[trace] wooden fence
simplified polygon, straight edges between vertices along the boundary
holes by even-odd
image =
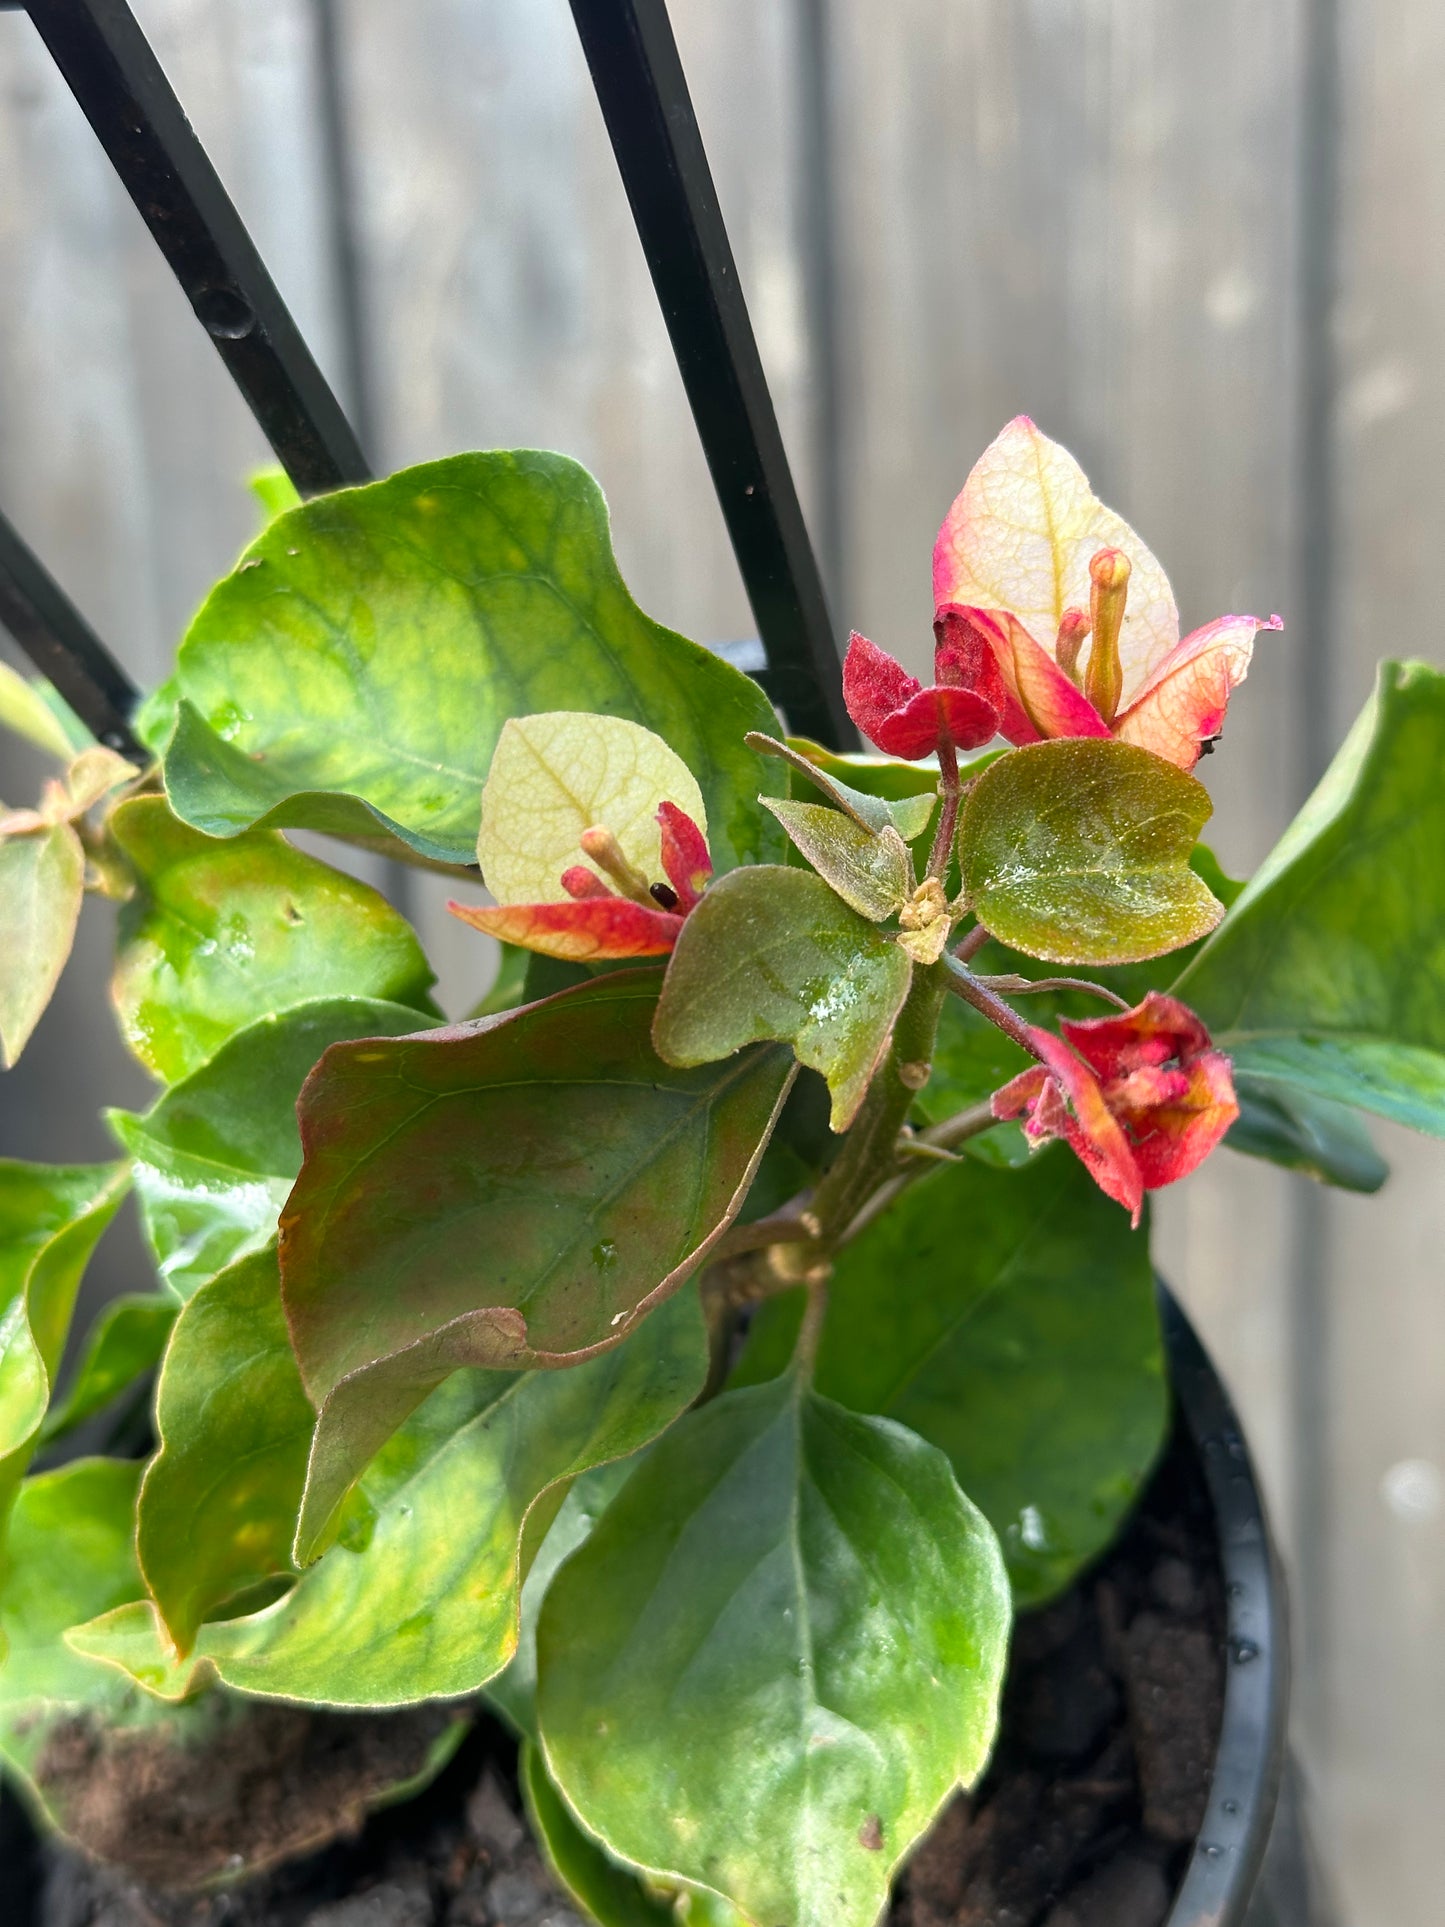
[[[1445,137],[1445,8],[1422,0],[726,0],[673,0],[675,22],[770,377],[842,624],[856,625],[918,666],[928,654],[930,539],[975,453],[1019,409],[1067,443],[1168,564],[1188,621],[1236,608],[1282,612],[1210,765],[1220,854],[1242,874],[1267,850],[1364,697],[1379,654],[1440,654],[1437,580],[1445,515]],[[624,573],[651,613],[707,641],[746,636],[751,622],[563,0],[135,0],[141,19],[304,330],[386,468],[473,445],[556,445],[585,459],[607,489]],[[1162,1205],[1164,1262],[1233,1381],[1292,1562],[1300,1620],[1298,1732],[1350,1927],[1437,1927],[1439,1792],[1445,1773],[1445,1306],[1439,1294],[1445,1199],[1438,1146],[1382,1131],[1397,1175],[1377,1202],[1340,1197],[1230,1155]],[[0,501],[139,677],[159,677],[190,609],[251,531],[242,477],[265,456],[255,430],[23,15],[0,13]],[[90,913],[77,964],[22,1066],[0,1089],[0,1149],[43,1158],[104,1154],[96,1105],[143,1098],[100,1009],[107,931]],[[424,884],[420,918],[452,1001],[467,1002],[477,962]],[[0,794],[22,801],[32,772],[6,745]],[[102,1284],[127,1283],[134,1248],[116,1242]]]

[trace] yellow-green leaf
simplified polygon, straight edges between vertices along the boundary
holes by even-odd
[[[74,829],[61,823],[0,839],[0,1057],[8,1069],[18,1059],[48,1005],[70,952],[80,911],[84,882],[84,855]]]
[[[562,871],[580,865],[596,870],[580,848],[579,837],[586,828],[602,825],[613,833],[626,859],[650,882],[663,878],[657,808],[666,800],[678,806],[706,833],[706,815],[701,791],[687,767],[659,736],[623,718],[562,711],[509,720],[503,727],[483,791],[477,854],[485,883],[501,905],[553,902],[562,898]]]
[[[411,928],[376,890],[293,848],[274,831],[223,840],[205,836],[173,817],[163,798],[148,796],[125,802],[112,817],[113,834],[138,874],[138,895],[122,912],[121,938],[113,989],[123,1034],[142,1064],[170,1083],[205,1063],[232,1034],[259,1019],[318,998],[352,996],[389,1000],[436,1016],[425,994],[433,976]]]
[[[1208,795],[1197,779],[1147,751],[1111,738],[1074,738],[1038,742],[1004,755],[983,772],[968,795],[961,817],[958,842],[962,879],[970,908],[1000,941],[1037,958],[1075,966],[1134,962],[1182,947],[1214,929],[1224,910],[1188,862],[1200,829],[1212,811]]]

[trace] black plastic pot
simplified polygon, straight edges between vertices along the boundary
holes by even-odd
[[[1286,1592],[1248,1450],[1224,1386],[1177,1301],[1161,1286],[1159,1307],[1175,1403],[1176,1446],[1183,1443],[1201,1467],[1212,1503],[1227,1612],[1226,1680],[1222,1720],[1207,1817],[1164,1927],[1325,1927],[1301,1837],[1296,1801],[1279,1799],[1286,1776],[1289,1646]],[[14,1927],[38,1927],[41,1854],[12,1799],[3,1800],[0,1813],[0,1918]]]
[[[1168,1918],[1167,1927],[1244,1927],[1270,1841],[1285,1765],[1289,1703],[1289,1607],[1254,1468],[1228,1392],[1176,1299],[1161,1285],[1159,1307],[1179,1423],[1200,1457],[1214,1510],[1227,1611],[1224,1716],[1209,1794],[1209,1811]],[[1306,1927],[1308,1899],[1302,1894],[1298,1921]]]

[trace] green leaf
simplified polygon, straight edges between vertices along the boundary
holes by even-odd
[[[113,834],[139,874],[138,896],[122,913],[120,948],[113,987],[123,1035],[142,1064],[169,1083],[203,1065],[232,1034],[260,1018],[314,999],[347,995],[389,1000],[435,1015],[425,992],[434,979],[412,930],[375,890],[292,848],[281,836],[263,832],[222,842],[200,834],[175,818],[160,797],[141,797],[124,804],[111,818]]]
[[[177,679],[172,675],[143,697],[132,718],[132,728],[139,741],[157,758],[176,725],[177,706],[180,699]]]
[[[553,902],[561,896],[562,872],[577,865],[600,874],[579,846],[580,833],[595,825],[611,830],[627,860],[648,879],[663,878],[657,810],[663,801],[673,802],[706,833],[705,803],[690,770],[658,735],[622,718],[562,710],[508,721],[502,729],[483,793],[477,853],[486,885],[500,905]]]
[[[1384,663],[1374,694],[1315,793],[1204,948],[1178,979],[1175,992],[1198,1011],[1241,1072],[1293,1086],[1319,1098],[1354,1105],[1437,1135],[1445,1135],[1445,793],[1445,676],[1424,663]]]
[[[297,1552],[309,1557],[354,1476],[431,1386],[459,1366],[565,1365],[615,1343],[694,1272],[741,1206],[793,1075],[786,1051],[766,1048],[702,1070],[675,1070],[658,1059],[649,1039],[659,977],[655,971],[620,972],[505,1016],[420,1037],[336,1046],[308,1085],[300,1109],[306,1161],[282,1222],[283,1295],[304,1381],[320,1416]]]
[[[983,772],[967,797],[961,816],[958,847],[964,889],[975,915],[1003,942],[1039,958],[1072,965],[1126,963],[1158,955],[1196,940],[1212,929],[1224,911],[1188,862],[1199,831],[1212,810],[1207,791],[1193,777],[1141,748],[1110,738],[1041,741],[1005,755]]]
[[[290,1554],[314,1422],[295,1364],[280,1300],[276,1255],[273,1248],[241,1259],[200,1288],[177,1321],[156,1391],[160,1451],[147,1469],[139,1500],[137,1540],[141,1570],[179,1654],[189,1654],[201,1623],[218,1607],[272,1577],[293,1571]]]
[[[817,1366],[818,1388],[853,1409],[882,1413],[910,1427],[948,1454],[960,1482],[983,1510],[1003,1544],[1017,1605],[1029,1606],[1056,1594],[1113,1539],[1165,1437],[1167,1395],[1148,1248],[1070,1154],[1050,1150],[1015,1172],[969,1164],[942,1168],[919,1181],[837,1258]],[[737,1375],[743,1384],[785,1367],[799,1306],[779,1300],[764,1307]],[[929,1281],[927,1290],[899,1291],[903,1278]]]
[[[0,725],[25,738],[38,747],[65,763],[91,740],[87,732],[79,743],[73,742],[51,702],[46,699],[37,681],[25,678],[5,662],[0,662]]]
[[[528,1819],[555,1878],[585,1913],[603,1927],[748,1927],[744,1917],[718,1894],[643,1879],[635,1870],[612,1858],[582,1830],[547,1774],[538,1746],[526,1741],[519,1752],[518,1775]]]
[[[678,1916],[670,1897],[653,1897],[636,1873],[613,1859],[582,1831],[551,1782],[536,1746],[524,1741],[519,1755],[518,1775],[532,1832],[543,1849],[550,1869],[567,1894],[601,1927],[677,1927]]]
[[[76,1707],[136,1698],[116,1673],[80,1658],[61,1642],[65,1629],[143,1595],[133,1546],[135,1497],[141,1468],[138,1462],[84,1459],[25,1481],[20,1489],[12,1515],[0,1601],[0,1626],[7,1639],[6,1658],[0,1668],[0,1747],[14,1765],[30,1759],[38,1749],[26,1745],[21,1711],[42,1703]]]
[[[907,842],[915,840],[926,829],[937,806],[939,774],[935,758],[919,763],[907,763],[871,754],[838,754],[807,738],[789,736],[785,745],[811,769],[803,773],[827,794],[836,789],[878,829],[889,820]],[[903,811],[890,811],[874,820],[861,798],[903,804]],[[964,759],[965,773],[974,771],[977,760]]]
[[[1294,1085],[1237,1071],[1234,1079],[1240,1114],[1224,1139],[1231,1149],[1294,1169],[1341,1188],[1370,1194],[1380,1189],[1389,1175],[1389,1166],[1376,1150],[1364,1122],[1352,1108],[1313,1096]]]
[[[204,1625],[191,1660],[179,1664],[169,1655],[150,1606],[126,1609],[72,1635],[78,1649],[121,1665],[155,1693],[178,1696],[212,1673],[240,1692],[349,1707],[388,1706],[473,1692],[502,1668],[517,1648],[519,1594],[530,1550],[565,1482],[599,1462],[630,1454],[673,1420],[700,1392],[707,1368],[706,1336],[695,1289],[672,1299],[636,1338],[567,1372],[461,1372],[428,1399],[367,1472],[364,1488],[375,1514],[370,1539],[360,1551],[336,1544],[280,1600],[252,1614]],[[214,1450],[222,1449],[225,1428],[214,1424]]]
[[[76,832],[64,822],[33,831],[0,838],[0,1060],[7,1069],[15,1064],[49,1003],[72,947],[83,896],[85,858]]]
[[[248,478],[249,490],[260,508],[266,523],[300,505],[302,498],[284,468],[276,464],[257,468]]]
[[[516,1650],[504,1671],[488,1683],[485,1696],[523,1738],[536,1739],[536,1624],[546,1592],[561,1563],[587,1538],[608,1504],[636,1468],[638,1454],[626,1459],[614,1461],[585,1472],[572,1483],[535,1556],[521,1590],[519,1636]]]
[[[767,806],[780,821],[794,845],[844,902],[863,916],[878,923],[895,914],[912,894],[914,883],[906,843],[890,825],[881,832],[866,829],[839,810],[822,805],[767,798]]]
[[[872,1927],[896,1865],[955,1787],[980,1773],[993,1736],[1009,1621],[1008,1588],[996,1541],[936,1451],[898,1425],[845,1411],[789,1376],[721,1397],[684,1418],[648,1457],[550,1586],[539,1621],[539,1720],[548,1770],[572,1808],[609,1851],[653,1874],[713,1889],[757,1921],[803,1927]]]
[[[59,1167],[5,1161],[0,1161],[0,1539],[9,1505],[35,1449],[66,1340],[78,1288],[92,1252],[126,1192],[126,1175],[122,1165]]]
[[[855,1116],[910,986],[912,965],[896,943],[855,914],[820,877],[778,866],[762,866],[731,874],[713,885],[685,922],[667,972],[654,1030],[658,1051],[670,1064],[695,1065],[716,1061],[761,1038],[791,1043],[800,1063],[825,1075],[833,1098],[832,1128],[842,1132]]]
[[[312,501],[273,522],[201,608],[180,650],[178,674],[185,705],[166,755],[167,786],[179,815],[209,833],[226,836],[258,824],[299,825],[365,838],[392,835],[430,859],[469,865],[477,839],[481,789],[506,719],[565,707],[624,717],[661,735],[696,777],[705,800],[714,857],[720,869],[777,855],[781,839],[757,804],[758,768],[742,737],[775,721],[761,690],[723,660],[649,620],[636,606],[616,570],[602,495],[583,468],[559,455],[524,451],[459,455]]]
[[[133,1514],[139,1464],[88,1458],[24,1482],[13,1509],[0,1603],[0,1630],[6,1656],[0,1667],[0,1757],[23,1780],[52,1823],[71,1834],[84,1828],[85,1813],[73,1811],[65,1778],[52,1772],[46,1755],[57,1733],[84,1719],[104,1728],[162,1727],[178,1735],[204,1727],[207,1715],[158,1705],[115,1670],[78,1655],[62,1640],[66,1629],[138,1598],[142,1592],[133,1546]]]
[[[176,1316],[177,1305],[169,1293],[124,1294],[109,1301],[93,1322],[63,1398],[50,1406],[38,1439],[43,1446],[60,1438],[111,1403],[158,1363]]]
[[[275,1234],[278,1215],[302,1162],[295,1106],[303,1081],[327,1047],[342,1040],[416,1032],[425,1020],[404,1005],[341,996],[300,1005],[278,1016],[266,1016],[230,1038],[207,1063],[167,1091],[144,1117],[113,1110],[107,1118],[132,1161],[132,1175],[146,1231],[164,1285],[181,1300],[243,1253],[263,1248]]]

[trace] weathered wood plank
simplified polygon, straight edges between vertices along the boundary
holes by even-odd
[[[1288,609],[1292,550],[1293,385],[1291,6],[1159,10],[1007,0],[903,0],[884,17],[864,0],[835,0],[835,120],[843,267],[849,618],[921,669],[929,649],[929,550],[936,526],[974,456],[1010,415],[1026,411],[1079,454],[1099,490],[1140,528],[1169,567],[1187,622],[1230,608]],[[1287,1180],[1231,1157],[1161,1204],[1164,1261],[1235,1384],[1285,1524],[1291,1467],[1283,1404],[1290,1211]],[[1291,682],[1300,652],[1294,638],[1266,647],[1208,773],[1218,798],[1217,841],[1226,864],[1252,868],[1289,815]]]
[[[401,10],[383,0],[355,0],[348,12],[348,81],[360,163],[360,246],[372,320],[380,443],[389,467],[469,447],[544,446],[573,453],[596,473],[609,500],[620,566],[640,603],[657,617],[706,642],[752,634],[750,614],[565,0],[476,6],[469,0],[424,0]],[[784,427],[795,443],[805,380],[796,240],[792,46],[788,10],[756,0],[722,10],[691,0],[671,11]],[[480,940],[444,914],[445,885],[420,877],[410,899],[451,1005],[464,1009],[485,979]]]
[[[1325,1223],[1323,1387],[1331,1419],[1324,1479],[1332,1530],[1326,1546],[1326,1671],[1316,1715],[1323,1770],[1319,1776],[1350,1927],[1423,1927],[1441,1917],[1438,1841],[1439,1790],[1445,1783],[1445,1638],[1445,1301],[1440,1293],[1445,1200],[1441,1144],[1392,1131],[1381,1136],[1396,1173],[1377,1204],[1331,1199]],[[1338,732],[1367,696],[1379,655],[1414,655],[1445,663],[1438,618],[1438,558],[1445,501],[1438,432],[1445,404],[1445,268],[1437,241],[1445,214],[1445,154],[1439,139],[1439,89],[1445,69],[1445,15],[1427,3],[1383,11],[1358,0],[1340,4],[1342,131],[1338,307],[1332,318],[1336,363],[1334,572],[1339,594],[1330,710]]]

